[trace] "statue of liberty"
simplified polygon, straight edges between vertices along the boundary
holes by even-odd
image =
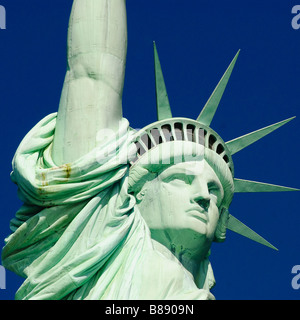
[[[2,265],[26,279],[16,294],[16,299],[116,300],[139,299],[185,299],[190,300],[215,299],[210,291],[215,282],[209,258],[211,243],[225,241],[227,228],[275,250],[271,244],[230,214],[228,210],[234,194],[240,192],[258,192],[291,191],[296,189],[234,178],[233,155],[291,120],[288,119],[225,143],[210,126],[237,59],[236,55],[197,119],[173,118],[157,51],[154,45],[157,106],[158,121],[138,131],[132,129],[122,113],[122,100],[127,48],[127,28],[125,0],[74,0],[68,32],[67,69],[58,112],[45,117],[26,135],[15,154],[11,178],[18,186],[18,195],[24,203],[11,222],[11,232],[2,251]]]

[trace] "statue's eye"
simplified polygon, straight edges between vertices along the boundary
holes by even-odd
[[[222,191],[220,187],[217,183],[213,182],[209,182],[211,183],[208,183],[208,190],[211,197],[211,200],[215,202],[218,206],[221,204],[223,196]]]
[[[219,189],[217,186],[209,186],[208,189],[210,194],[215,194],[219,193],[220,190]]]

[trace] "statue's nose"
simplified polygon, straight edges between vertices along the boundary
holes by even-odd
[[[195,202],[202,208],[206,211],[207,211],[210,205],[210,195],[208,189],[206,185],[202,184],[201,187],[199,184],[196,195],[195,193],[193,199],[194,203]]]
[[[205,198],[201,198],[203,199],[200,199],[196,201],[199,205],[202,208],[206,211],[207,211],[210,205],[210,199]]]
[[[207,211],[210,205],[210,195],[207,183],[206,182],[202,177],[196,177],[193,182],[192,185],[194,193],[193,200],[195,202],[202,208],[206,211]]]

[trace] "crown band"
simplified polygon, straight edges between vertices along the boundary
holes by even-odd
[[[137,155],[131,162],[132,166],[145,154],[153,148],[163,143],[173,141],[188,141],[203,145],[204,147],[212,150],[218,154],[222,158],[229,168],[233,176],[234,174],[234,168],[232,158],[228,149],[225,143],[219,135],[212,129],[194,120],[185,118],[173,118],[171,119],[167,119],[153,123],[140,130],[136,135],[135,140],[137,151]]]

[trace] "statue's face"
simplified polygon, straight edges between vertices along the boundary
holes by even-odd
[[[206,255],[212,243],[219,218],[219,210],[224,194],[222,186],[217,176],[213,170],[204,159],[203,161],[179,163],[168,168],[163,171],[153,180],[146,183],[137,198],[140,202],[138,205],[140,211],[151,231],[151,237],[164,245],[174,252],[187,251],[192,255],[202,256]]]

